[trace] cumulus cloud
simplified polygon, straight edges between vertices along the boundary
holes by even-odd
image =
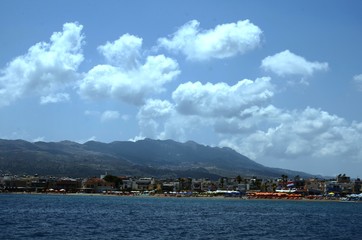
[[[120,116],[120,115],[118,111],[114,111],[108,110],[104,112],[103,112],[101,116],[101,121],[104,122],[105,122],[118,119]]]
[[[286,111],[273,107],[269,106],[270,110],[266,111],[259,109],[252,114],[249,118],[268,127],[264,130],[258,129],[253,133],[246,137],[236,137],[233,141],[237,140],[239,151],[254,158],[258,158],[272,153],[276,157],[291,157],[297,154],[315,155],[314,156],[326,154],[328,153],[322,150],[329,143],[321,140],[332,140],[331,143],[341,138],[339,129],[347,127],[345,120],[336,116],[320,110],[309,107],[302,111]],[[330,148],[328,154],[334,155],[336,149]],[[223,143],[224,145],[229,140],[224,140]]]
[[[31,142],[35,142],[33,143],[38,142],[44,142],[45,141],[45,137],[41,136],[43,137],[38,137],[32,140]]]
[[[273,107],[274,111],[269,111],[268,114],[261,116],[260,111],[255,112],[251,119],[262,124],[267,127],[263,130],[257,129],[246,135],[241,134],[225,135],[220,142],[220,146],[226,146],[231,147],[257,161],[261,161],[265,164],[280,166],[280,160],[285,160],[287,164],[291,162],[297,163],[292,159],[298,159],[301,168],[304,163],[313,164],[313,161],[325,161],[325,165],[336,165],[344,159],[353,159],[358,162],[362,155],[362,151],[358,145],[362,140],[362,130],[357,123],[349,123],[344,119],[321,110],[308,107],[302,111],[298,110],[290,111],[283,110]]]
[[[206,126],[200,123],[201,118],[197,116],[187,116],[179,114],[176,110],[174,104],[166,100],[154,99],[149,99],[140,109],[137,115],[138,122],[140,130],[140,134],[134,139],[142,139],[146,137],[150,138],[159,139],[174,139],[179,141],[183,141],[187,140],[187,136],[192,132],[194,132],[200,129],[200,126]]]
[[[121,37],[116,41],[112,43],[107,43],[97,49],[105,56],[109,64],[103,65],[98,65],[92,68],[85,76],[79,86],[79,92],[81,96],[88,99],[111,98],[118,99],[131,104],[140,105],[144,102],[145,98],[154,94],[162,93],[165,84],[175,79],[180,72],[178,68],[178,63],[174,60],[163,55],[152,56],[148,56],[143,64],[139,58],[142,39],[126,34]]]
[[[223,83],[215,84],[188,83],[180,85],[173,93],[173,102],[155,99],[149,100],[141,107],[137,116],[141,132],[139,138],[149,137],[153,138],[166,139],[170,138],[181,141],[190,139],[205,141],[204,137],[199,139],[196,136],[212,136],[219,141],[219,145],[230,147],[247,156],[265,165],[295,169],[315,173],[341,171],[345,165],[354,166],[361,162],[362,154],[359,144],[362,140],[362,123],[356,122],[350,123],[345,119],[322,110],[309,107],[302,110],[284,110],[269,104],[274,88],[271,84],[269,78],[260,78],[254,81],[243,80],[233,86],[229,86]],[[311,171],[306,166],[316,167]]]
[[[233,86],[223,83],[212,84],[212,83],[203,84],[199,82],[194,83],[190,82],[182,84],[173,92],[172,97],[176,105],[178,111],[183,114],[188,115],[215,116],[224,116],[228,117],[238,115],[243,110],[252,106],[264,104],[273,96],[273,86],[267,76],[262,78],[259,78],[254,81],[246,79],[240,81]]]
[[[215,114],[220,110],[216,109],[211,115],[211,112],[195,111],[193,115],[181,113],[177,108],[177,104],[164,100],[152,99],[147,101],[145,105],[141,107],[137,116],[141,131],[137,139],[147,137],[162,139],[170,138],[181,141],[192,139],[197,140],[197,136],[207,134],[219,140],[219,145],[230,147],[247,156],[265,165],[295,169],[315,173],[342,171],[347,164],[355,166],[361,163],[362,151],[359,146],[362,139],[362,123],[356,122],[350,123],[345,119],[322,110],[309,107],[302,110],[287,110],[278,108],[272,105],[254,105],[247,108],[242,108],[233,115]],[[306,166],[316,168],[311,171]],[[348,163],[343,159],[349,159]]]
[[[233,116],[229,118],[221,117],[215,119],[214,127],[214,131],[220,134],[248,134],[261,129],[265,129],[268,125],[278,123],[280,122],[280,119],[288,120],[290,118],[280,110],[272,105],[269,105],[265,107],[257,106],[256,105],[240,111],[240,114]],[[268,124],[264,124],[266,123],[265,119],[268,118]]]
[[[58,93],[56,94],[51,94],[47,96],[42,96],[40,102],[41,104],[56,103],[61,102],[65,102],[70,100],[70,98],[69,94],[65,93]]]
[[[246,79],[240,81],[231,87],[225,83],[210,84],[212,83],[202,84],[200,82],[180,84],[178,88],[173,92],[172,97],[173,102],[156,99],[149,99],[140,109],[137,116],[140,129],[140,137],[146,137],[164,139],[172,138],[180,141],[185,140],[193,134],[202,133],[207,128],[206,132],[210,132],[210,127],[215,129],[218,132],[227,132],[226,128],[233,129],[231,125],[235,123],[237,125],[240,119],[247,118],[248,112],[254,107],[267,105],[270,99],[273,95],[274,86],[270,83],[270,78],[265,77],[259,78],[254,81]],[[241,130],[248,127],[239,125]]]
[[[77,77],[77,71],[78,67],[83,60],[82,49],[83,42],[84,37],[81,33],[83,26],[76,23],[65,23],[63,26],[63,31],[53,33],[49,43],[45,42],[40,42],[29,48],[28,52],[21,56],[16,57],[15,59],[8,63],[6,67],[0,71],[0,106],[8,105],[25,95],[46,95],[40,102],[52,102],[51,98],[55,100],[57,92],[74,83]],[[63,100],[65,99],[63,94]]]
[[[362,91],[362,74],[358,74],[360,75],[355,75],[353,78],[353,80],[357,87],[359,91]]]
[[[317,71],[324,71],[328,70],[328,63],[324,62],[309,62],[304,58],[293,53],[288,50],[283,51],[272,56],[265,57],[262,61],[261,68],[267,71],[270,71],[282,77],[290,75],[298,75],[306,77],[313,75]]]
[[[166,100],[154,99],[148,99],[144,106],[141,107],[139,112],[137,116],[141,119],[144,118],[158,118],[166,116],[173,112],[174,107],[170,102]]]
[[[137,67],[139,63],[138,60],[140,58],[141,54],[142,43],[143,39],[129,34],[125,34],[117,40],[112,43],[108,42],[104,45],[98,47],[99,52],[104,56],[107,61],[107,63],[116,66],[120,67],[124,69],[132,69]]]
[[[187,58],[187,59],[199,61],[206,60],[213,58],[221,59],[234,56],[238,54],[242,54],[259,46],[261,39],[262,32],[260,28],[249,21],[250,20],[239,21],[235,23],[230,23],[218,25],[213,29],[205,30],[204,31],[199,28],[200,23],[196,20],[192,20],[181,27],[169,38],[160,38],[158,41],[159,46],[171,51],[178,53],[179,52],[183,53]]]
[[[156,99],[149,99],[140,109],[137,116],[141,133],[139,137],[147,137],[164,139],[169,138],[175,139],[180,141],[185,140],[193,134],[205,134],[204,130],[210,133],[210,127],[221,133],[227,132],[227,128],[235,130],[232,125],[238,125],[243,132],[247,127],[239,124],[241,119],[245,119],[249,115],[252,108],[267,105],[270,99],[273,95],[274,86],[270,83],[270,78],[265,77],[259,78],[254,81],[246,79],[240,81],[231,87],[225,83],[210,84],[212,83],[202,84],[200,82],[180,84],[178,88],[173,92],[172,96],[173,102]]]
[[[83,144],[90,141],[96,141],[97,139],[97,137],[96,136],[92,136],[90,137],[85,139],[81,139],[76,141],[78,143]]]
[[[160,125],[165,123],[165,119],[170,120],[172,115],[174,114],[174,106],[170,102],[166,100],[154,99],[148,99],[146,103],[141,107],[137,115],[139,121],[139,125],[141,133],[139,137],[160,138],[158,133],[162,131],[160,129]]]
[[[84,113],[84,115],[91,117],[100,118],[101,121],[104,122],[121,118],[123,121],[127,121],[132,118],[131,117],[130,115],[126,114],[121,115],[118,111],[114,111],[108,110],[103,112],[92,110],[85,110]]]

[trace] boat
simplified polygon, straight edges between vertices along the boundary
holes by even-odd
[[[276,189],[275,192],[284,193],[293,193],[297,192],[297,189],[295,188],[291,188],[287,189]]]
[[[342,198],[341,197],[340,202],[362,202],[362,193],[358,194],[353,194],[345,195],[347,196]]]

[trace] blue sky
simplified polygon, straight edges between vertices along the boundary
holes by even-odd
[[[332,175],[345,173],[355,177],[362,177],[362,111],[360,106],[362,98],[362,18],[360,1],[303,1],[298,2],[280,1],[107,1],[0,1],[0,138],[34,141],[60,141],[65,139],[80,142],[91,140],[106,142],[121,140],[137,140],[147,137],[157,139],[191,140],[213,146],[228,146],[264,165],[304,171],[317,174]]]

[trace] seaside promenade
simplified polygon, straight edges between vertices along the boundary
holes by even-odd
[[[82,179],[78,178],[61,177],[33,176],[0,176],[0,193],[54,194],[77,195],[92,195],[154,197],[173,197],[182,198],[186,197],[209,198],[247,199],[288,200],[346,201],[361,201],[362,197],[362,185],[360,179],[351,179],[348,176],[340,174],[334,179],[318,179],[316,178],[304,179],[298,176],[291,178],[283,174],[281,178],[267,179],[263,179],[255,177],[244,177],[238,176],[233,178],[227,177],[223,177],[217,180],[185,178],[169,179],[159,179],[151,177],[135,177],[104,175]]]

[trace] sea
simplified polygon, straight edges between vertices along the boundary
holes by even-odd
[[[335,202],[276,200],[244,200],[236,198],[194,198],[140,197],[77,195],[14,194],[0,194],[0,239],[4,240],[17,239],[31,240],[38,239],[49,239],[53,240],[62,239],[82,240],[89,239],[212,239],[338,239],[362,239],[362,204],[350,202]]]

